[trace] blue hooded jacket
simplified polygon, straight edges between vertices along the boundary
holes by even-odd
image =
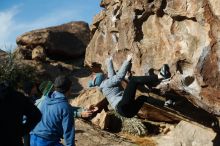
[[[40,107],[39,108],[42,114],[42,119],[32,131],[31,134],[34,134],[42,138],[53,141],[60,141],[61,138],[65,138],[64,139],[66,146],[74,146],[75,144],[75,137],[74,122],[73,111],[66,98],[62,93],[55,91],[50,95],[52,96],[46,96],[44,101],[42,102]]]

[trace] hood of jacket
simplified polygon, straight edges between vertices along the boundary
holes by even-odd
[[[57,91],[54,91],[53,93],[48,96],[45,100],[45,101],[47,105],[51,105],[63,102],[67,102],[67,99],[64,94]]]

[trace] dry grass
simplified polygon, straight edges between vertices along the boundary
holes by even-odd
[[[135,143],[139,146],[156,146],[156,143],[149,137],[141,137],[128,134],[124,133],[121,133],[120,136],[124,138],[128,139]]]

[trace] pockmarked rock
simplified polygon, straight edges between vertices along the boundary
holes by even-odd
[[[128,53],[133,53],[133,63],[132,67],[133,75],[145,75],[151,68],[159,70],[163,64],[169,64],[172,76],[171,80],[168,84],[169,90],[187,99],[194,105],[203,109],[216,116],[220,116],[220,54],[219,47],[220,33],[219,2],[216,0],[195,0],[191,1],[185,0],[181,1],[177,0],[154,0],[150,1],[140,0],[127,1],[117,0],[108,1],[104,0],[100,3],[103,9],[97,16],[90,28],[92,28],[93,36],[86,50],[85,65],[91,66],[95,63],[99,65],[106,73],[106,68],[105,59],[111,55],[113,59],[115,69],[117,71]]]

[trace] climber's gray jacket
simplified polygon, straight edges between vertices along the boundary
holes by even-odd
[[[121,88],[120,83],[124,78],[128,70],[130,65],[131,65],[131,62],[126,60],[123,63],[121,67],[117,73],[116,74],[113,67],[112,60],[110,59],[108,59],[107,62],[108,78],[103,81],[99,86],[102,92],[107,99],[110,104],[111,105],[113,109],[117,110],[117,106],[120,101],[122,98],[124,91],[122,87]]]

